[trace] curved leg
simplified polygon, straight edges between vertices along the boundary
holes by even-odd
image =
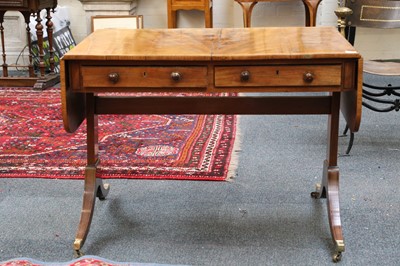
[[[347,136],[347,133],[349,129],[348,125],[347,124],[341,136]]]
[[[349,154],[352,148],[354,140],[354,132],[350,132],[350,137],[348,146],[346,151],[346,155],[350,155]]]
[[[80,250],[84,243],[88,234],[93,215],[93,212],[95,204],[96,196],[101,200],[104,200],[107,195],[109,191],[109,184],[102,184],[102,179],[96,178],[96,174],[97,162],[96,165],[87,166],[85,170],[85,183],[84,188],[83,203],[82,207],[80,220],[77,233],[75,239],[73,246],[75,256],[78,257],[82,256],[83,254]]]
[[[246,3],[238,2],[241,7],[242,7],[243,13],[243,20],[244,26],[245,28],[250,27],[251,27],[251,19],[252,11],[254,7],[258,2],[254,1],[256,2]]]
[[[95,204],[96,196],[101,200],[104,200],[108,193],[110,185],[102,183],[102,179],[96,177],[96,170],[99,162],[98,155],[98,120],[94,110],[95,102],[95,94],[86,94],[86,109],[87,131],[87,165],[85,171],[83,202],[80,220],[77,232],[73,246],[75,256],[79,257],[83,255],[80,249],[81,249],[85,241],[89,231],[92,219]]]
[[[331,235],[335,245],[335,252],[333,255],[333,261],[336,262],[340,261],[342,254],[345,250],[344,241],[342,230],[340,214],[339,195],[339,167],[329,167],[328,161],[324,161],[324,167],[322,183],[319,185],[317,185],[316,191],[311,193],[312,198],[326,198],[327,200],[328,216],[330,228]]]
[[[329,219],[330,228],[332,239],[335,245],[335,252],[333,256],[333,261],[336,262],[340,261],[342,254],[345,250],[344,245],[344,240],[342,230],[340,214],[339,195],[339,169],[337,165],[338,138],[339,120],[340,93],[332,93],[332,105],[331,114],[329,115],[328,128],[328,137],[327,158],[324,162],[323,171],[322,183],[318,186],[316,191],[311,193],[312,198],[327,198],[328,219]]]
[[[345,153],[346,155],[350,155],[349,154],[352,148],[354,140],[354,132],[351,132],[350,130],[350,137],[348,146]],[[349,128],[347,124],[341,136],[340,137],[348,136],[347,135],[348,130],[349,132]]]
[[[305,7],[306,21],[306,26],[316,26],[316,20],[317,10],[321,0],[303,0],[303,3]]]

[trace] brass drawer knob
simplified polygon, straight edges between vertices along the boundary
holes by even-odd
[[[119,80],[119,74],[114,72],[115,73],[111,73],[108,75],[109,81],[113,83],[114,84],[118,82]]]
[[[172,72],[171,75],[171,79],[176,82],[180,81],[181,79],[181,74],[178,72]]]
[[[250,72],[247,70],[243,71],[242,71],[240,75],[240,80],[243,82],[249,81],[250,77]]]
[[[305,74],[304,72],[303,79],[304,81],[308,83],[311,83],[314,79],[314,74],[310,72],[306,72]]]

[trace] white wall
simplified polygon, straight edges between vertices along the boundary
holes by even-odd
[[[71,22],[70,27],[75,40],[79,43],[83,38],[87,36],[87,29],[86,25],[87,25],[85,13],[83,6],[81,2],[77,0],[58,0],[58,6],[62,6],[67,8],[69,12],[68,12],[70,19]]]

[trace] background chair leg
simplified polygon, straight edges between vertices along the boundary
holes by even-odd
[[[350,132],[350,138],[348,146],[346,151],[346,155],[350,155],[349,154],[352,148],[354,139],[354,133],[352,132]]]
[[[346,136],[347,136],[347,133],[349,129],[349,128],[346,124],[346,126],[341,136],[341,137]]]
[[[352,148],[354,140],[354,132],[351,132],[350,130],[350,137],[348,146],[346,150],[345,155],[349,155],[350,152]],[[347,124],[341,136],[339,137],[343,137],[347,136],[347,132],[349,131],[349,128]]]

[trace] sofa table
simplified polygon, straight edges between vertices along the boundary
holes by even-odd
[[[280,114],[328,115],[327,155],[324,161],[322,183],[311,195],[316,198],[326,197],[331,234],[336,247],[333,259],[340,260],[344,247],[339,204],[339,169],[337,165],[339,116],[341,110],[353,132],[358,130],[361,114],[361,76],[362,58],[334,27],[290,27],[286,28],[188,29],[147,29],[143,30],[113,29],[97,30],[61,58],[61,88],[63,120],[66,131],[75,132],[86,118],[87,128],[87,161],[81,217],[73,248],[78,256],[89,232],[96,198],[105,199],[109,186],[96,177],[96,168],[99,163],[98,152],[98,115],[113,114]],[[146,96],[109,95],[116,92],[257,92],[258,96],[210,97],[194,96],[179,97],[154,95]]]
[[[243,17],[244,27],[251,27],[251,18],[253,9],[255,5],[259,2],[282,2],[293,1],[291,0],[234,0],[242,7],[243,13]],[[306,18],[305,25],[308,26],[315,26],[316,24],[316,16],[318,7],[321,1],[322,0],[302,0],[305,8],[305,12]]]
[[[2,67],[3,73],[0,79],[1,86],[20,86],[33,87],[36,89],[44,89],[54,85],[60,81],[59,74],[55,73],[54,68],[53,30],[53,25],[51,13],[57,7],[57,0],[15,0],[11,1],[7,0],[0,0],[0,24],[2,25],[0,31],[2,46]],[[6,58],[5,37],[3,25],[5,13],[8,11],[18,11],[23,15],[26,25],[27,41],[27,45],[29,52],[29,64],[21,66],[22,65],[8,64]],[[33,14],[36,18],[36,30],[38,47],[39,67],[39,74],[34,74],[31,34],[31,30],[29,27],[30,18]],[[50,69],[50,73],[45,73],[45,66],[44,57],[45,53],[44,48],[44,42],[43,33],[44,26],[40,14],[41,10],[46,10],[46,20],[45,24],[48,37],[49,61]],[[10,67],[18,68],[19,67],[28,67],[28,76],[10,76],[8,72]]]

